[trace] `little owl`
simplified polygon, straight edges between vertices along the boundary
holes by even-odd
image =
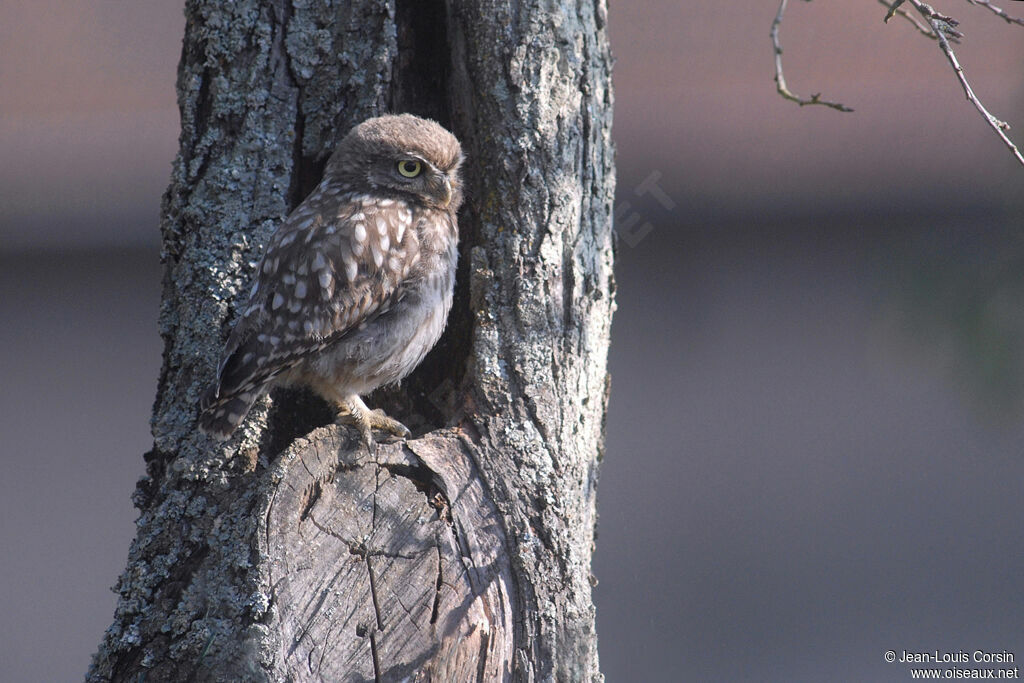
[[[340,417],[358,428],[365,445],[373,447],[372,428],[405,438],[410,430],[381,411],[370,411],[359,396],[407,376],[441,337],[452,302],[458,238],[456,214],[462,199],[459,172],[462,156],[457,138],[434,122],[403,113],[370,119],[352,128],[329,159],[322,182],[286,219],[269,240],[248,299],[229,337],[213,383],[200,400],[200,428],[220,440],[229,437],[257,399],[272,384],[307,385],[337,407]]]

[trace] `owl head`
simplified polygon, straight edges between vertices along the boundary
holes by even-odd
[[[436,122],[408,114],[384,116],[369,119],[354,127],[341,142],[329,160],[324,176],[335,178],[349,186],[369,193],[395,196],[455,213],[461,203],[462,195],[459,168],[463,158],[459,141]]]

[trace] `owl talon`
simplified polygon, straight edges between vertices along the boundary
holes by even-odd
[[[357,417],[350,414],[340,413],[335,422],[337,424],[355,427],[359,433],[359,439],[361,444],[365,446],[371,455],[376,454],[376,443],[372,435],[372,431],[369,423],[361,420]]]
[[[402,423],[390,417],[381,409],[372,410],[368,417],[370,425],[372,428],[389,433],[391,435],[400,439],[407,439],[411,437],[411,431]]]
[[[376,429],[398,439],[388,439],[390,441],[407,439],[411,437],[411,431],[400,422],[386,415],[382,409],[370,410],[359,397],[352,395],[339,402],[338,422],[355,426],[360,434],[360,440],[371,454],[376,453],[376,443],[371,432]]]
[[[372,432],[368,429],[364,431],[360,429],[362,442],[371,456],[376,456],[377,450],[377,445],[375,440],[373,439]]]

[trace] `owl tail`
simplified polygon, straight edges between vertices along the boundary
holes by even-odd
[[[207,435],[218,440],[227,440],[247,414],[261,392],[255,389],[235,395],[219,396],[219,385],[215,384],[208,389],[200,401],[201,412],[199,418],[199,426],[201,431]]]

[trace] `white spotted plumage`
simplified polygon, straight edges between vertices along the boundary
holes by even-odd
[[[457,253],[456,212],[461,201],[458,171],[462,156],[457,140],[437,124],[408,115],[380,117],[360,124],[344,139],[328,163],[323,181],[272,236],[257,270],[257,278],[226,345],[215,380],[201,401],[200,427],[209,434],[226,439],[244,417],[252,403],[271,383],[305,384],[349,412],[367,412],[358,395],[399,380],[412,371],[441,335],[451,306]],[[406,158],[422,163],[422,177],[401,177],[395,166]],[[364,417],[364,439],[369,429]]]

